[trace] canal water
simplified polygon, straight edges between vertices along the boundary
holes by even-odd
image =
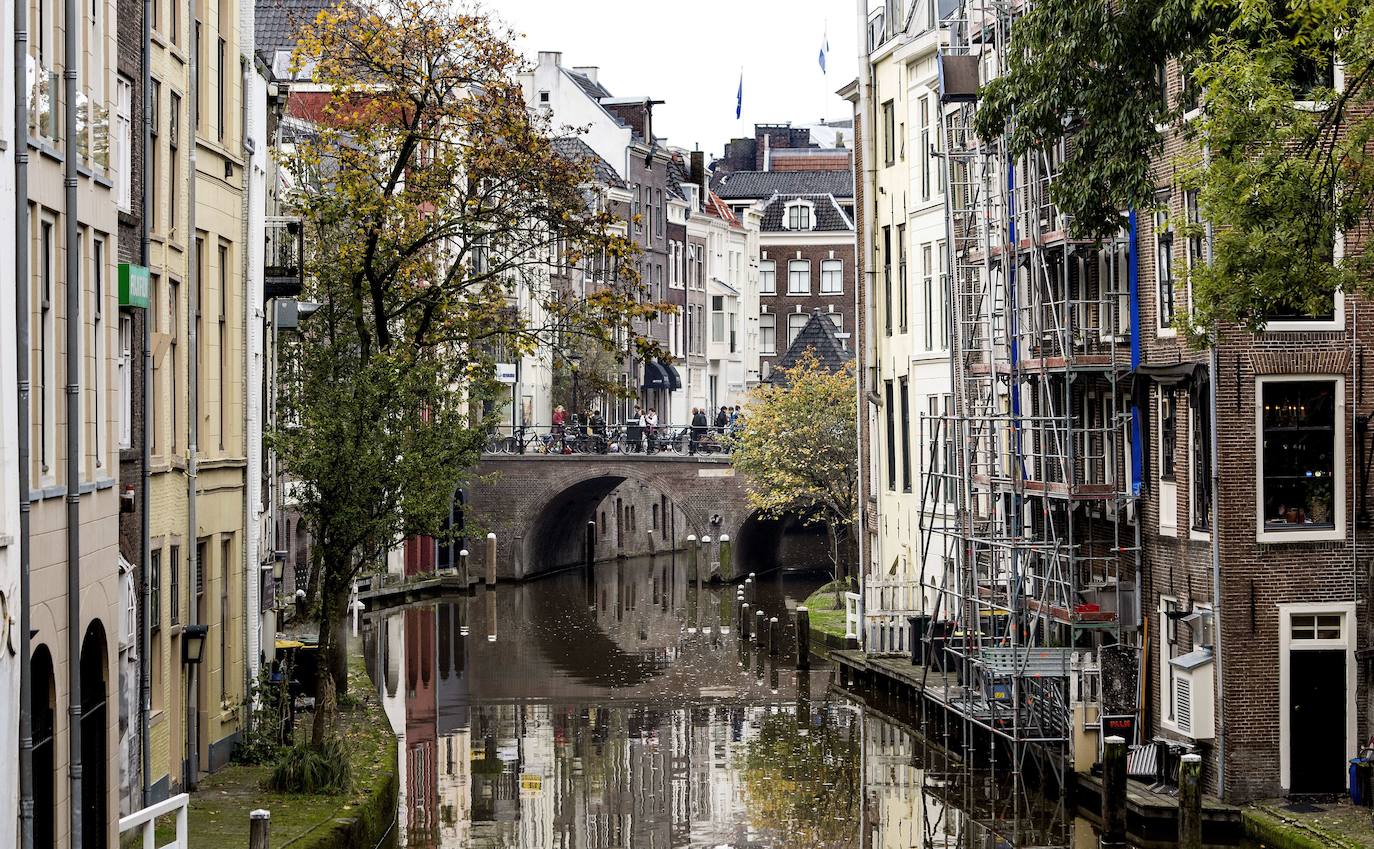
[[[1057,804],[991,774],[960,767],[926,738],[836,691],[834,669],[817,658],[809,672],[797,673],[790,643],[777,657],[740,641],[729,620],[734,587],[696,586],[681,555],[613,562],[532,582],[375,613],[363,623],[364,654],[398,741],[400,792],[397,843],[411,849],[517,847],[524,849],[787,847],[806,849],[1097,847],[1092,828]],[[783,616],[820,585],[823,577],[779,574],[761,579],[756,600],[769,615]]]

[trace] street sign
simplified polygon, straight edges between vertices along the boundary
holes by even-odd
[[[497,363],[495,367],[496,371],[496,379],[501,383],[513,385],[516,381],[516,365],[512,363]]]
[[[147,268],[139,265],[122,262],[119,266],[119,306],[125,307],[145,309],[149,307],[149,272]]]

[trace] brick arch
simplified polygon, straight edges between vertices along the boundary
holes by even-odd
[[[477,533],[495,532],[498,539],[498,576],[505,578],[526,578],[554,568],[578,562],[583,529],[602,500],[624,481],[632,481],[648,486],[663,494],[686,515],[688,526],[681,534],[737,536],[749,514],[744,481],[726,461],[677,456],[580,455],[555,457],[535,455],[484,458],[467,486],[470,526]]]

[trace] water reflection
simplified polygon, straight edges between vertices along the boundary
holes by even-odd
[[[685,561],[661,558],[619,562],[523,585],[380,613],[368,619],[363,637],[367,660],[398,741],[401,799],[397,828],[403,845],[416,849],[503,847],[551,849],[717,847],[1073,847],[1096,845],[1090,831],[1026,789],[960,768],[914,732],[831,691],[832,670],[820,662],[800,676],[793,668],[790,644],[771,657],[766,648],[740,641],[730,623],[735,588],[703,587],[688,579]],[[754,602],[779,617],[817,586],[818,579],[773,577],[762,580]]]

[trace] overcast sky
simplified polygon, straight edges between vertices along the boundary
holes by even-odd
[[[729,138],[749,134],[753,123],[812,123],[821,119],[840,120],[850,117],[849,105],[833,93],[854,78],[856,70],[857,21],[854,0],[695,0],[672,3],[661,0],[485,0],[486,5],[521,35],[520,46],[532,62],[540,50],[562,51],[564,66],[599,66],[599,79],[616,97],[647,95],[666,102],[654,112],[656,135],[666,136],[670,144],[719,154]],[[826,75],[821,72],[817,56],[827,35],[830,47]],[[741,120],[735,120],[735,98],[743,68],[743,107]]]

